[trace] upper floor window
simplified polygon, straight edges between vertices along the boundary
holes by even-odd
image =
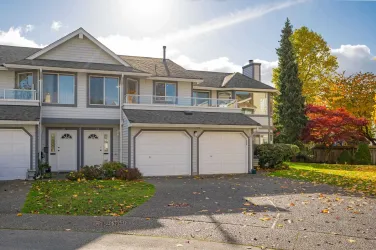
[[[177,94],[176,83],[170,83],[160,82],[156,82],[155,85],[155,97],[156,95],[155,102],[161,103],[159,102],[166,103],[176,103],[176,96]]]
[[[237,101],[239,109],[240,108],[255,108],[253,101],[253,93],[244,91],[236,91],[235,93],[235,97]]]
[[[254,99],[254,104],[256,108],[255,109],[254,114],[263,115],[268,115],[268,105],[269,107],[268,100],[268,93],[256,92],[253,93]]]
[[[210,104],[210,93],[207,91],[193,91],[193,105],[196,106],[209,106]]]
[[[66,74],[54,73],[47,73],[43,75],[43,103],[60,104],[75,104],[75,76]]]
[[[20,89],[32,90],[34,89],[33,78],[33,74],[31,73],[20,73],[18,74],[18,78],[17,87]]]
[[[89,105],[97,105],[118,106],[119,104],[119,78],[111,77],[90,76],[89,85],[90,90],[89,101]]]

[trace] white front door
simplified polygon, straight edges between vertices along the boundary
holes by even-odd
[[[223,174],[246,173],[248,172],[248,139],[242,132],[204,132],[199,139],[199,174]]]
[[[77,170],[77,130],[49,130],[49,163],[51,166],[52,171],[73,171]]]
[[[135,166],[137,167],[144,176],[157,176],[180,175],[191,175],[191,139],[185,132],[179,131],[142,131],[136,138],[135,152],[136,156]]]
[[[27,171],[30,167],[30,136],[24,131],[20,129],[0,129],[0,180],[26,179]]]
[[[111,160],[111,135],[110,130],[84,130],[84,140],[83,138],[84,146],[84,165],[92,166],[96,165],[100,165]]]

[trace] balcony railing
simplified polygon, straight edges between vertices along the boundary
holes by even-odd
[[[15,89],[14,89],[0,89],[0,100],[36,100],[36,90]]]
[[[158,105],[181,106],[185,106],[208,107],[213,107],[234,108],[238,108],[237,101],[233,99],[222,99],[204,98],[188,97],[166,96],[141,95],[135,95],[131,94],[124,97],[124,104],[135,104],[154,105]]]

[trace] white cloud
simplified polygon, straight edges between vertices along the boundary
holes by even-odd
[[[172,60],[176,61],[175,62],[187,69],[199,70],[210,71],[226,72],[230,73],[237,72],[241,72],[242,68],[241,66],[234,63],[229,60],[229,58],[225,57],[221,57],[214,59],[202,62],[196,62],[184,55],[180,55]]]
[[[29,32],[33,31],[35,27],[34,25],[29,24],[25,26],[25,31],[26,33]]]
[[[38,44],[32,40],[28,39],[27,38],[23,36],[22,28],[20,27],[16,27],[18,28],[11,27],[8,31],[4,31],[0,30],[0,44],[7,45],[19,46],[30,47],[43,47],[43,45],[39,44]]]
[[[51,25],[51,29],[54,31],[59,31],[62,26],[62,22],[60,21],[53,21]]]
[[[337,56],[339,64],[339,71],[344,71],[345,70],[348,74],[355,73],[360,71],[365,72],[371,72],[376,73],[376,63],[375,58],[374,54],[373,56],[369,47],[365,45],[347,45],[342,45],[337,49],[332,49],[332,54]]]

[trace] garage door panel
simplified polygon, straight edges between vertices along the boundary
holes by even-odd
[[[247,147],[248,149],[247,139],[241,132],[205,132],[199,139],[199,174],[218,174],[241,173],[247,173],[248,169],[247,164]]]
[[[25,179],[27,171],[30,167],[30,136],[24,131],[20,129],[0,129],[0,160],[1,158],[0,166],[0,179],[3,180],[21,179]]]
[[[178,131],[142,131],[136,138],[135,152],[136,156],[136,167],[140,169],[141,173],[146,176],[182,175],[189,175],[191,171],[191,138],[184,133],[186,132]]]

